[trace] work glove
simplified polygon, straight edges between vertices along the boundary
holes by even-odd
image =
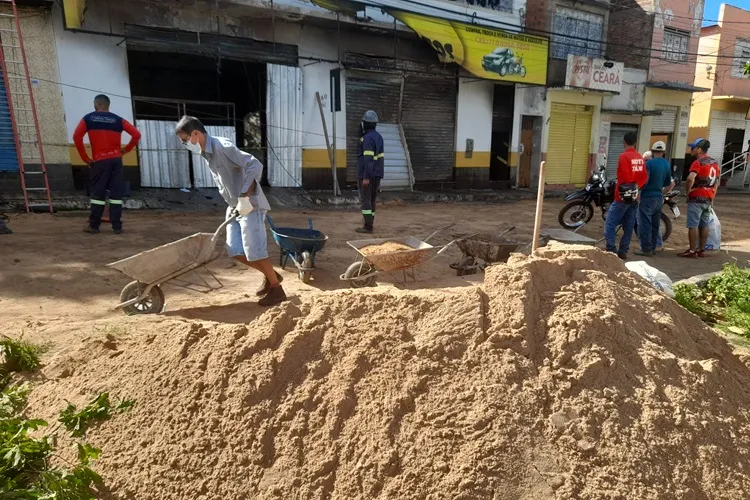
[[[248,197],[240,197],[236,206],[236,210],[239,216],[244,217],[250,214],[254,209]]]

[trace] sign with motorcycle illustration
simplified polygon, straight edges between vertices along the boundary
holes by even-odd
[[[460,23],[399,11],[388,11],[391,15],[411,28],[436,51],[441,62],[455,62],[474,75],[482,78],[540,85],[546,85],[549,42],[547,38],[515,33]]]

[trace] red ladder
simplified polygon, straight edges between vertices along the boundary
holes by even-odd
[[[10,0],[12,13],[0,11],[0,67],[2,71],[12,126],[20,176],[26,211],[30,212],[36,208],[43,208],[53,213],[53,207],[32,86],[32,81],[29,71],[16,4],[16,0]],[[9,3],[0,1],[0,5]]]

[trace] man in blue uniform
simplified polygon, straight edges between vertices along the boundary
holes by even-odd
[[[362,135],[360,139],[358,159],[358,183],[362,214],[364,221],[363,227],[357,227],[356,232],[369,234],[373,232],[377,193],[384,174],[384,142],[382,136],[375,130],[378,121],[378,117],[375,111],[370,110],[364,113],[361,125]]]

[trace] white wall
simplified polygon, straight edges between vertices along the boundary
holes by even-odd
[[[330,110],[330,71],[338,67],[338,63],[317,62],[301,59],[300,64],[302,68],[303,76],[302,116],[302,147],[312,149],[325,149],[326,145],[320,113],[316,97],[316,92],[320,93],[323,103],[329,139],[333,140],[333,130],[332,114]],[[338,59],[336,40],[331,38],[328,32],[309,26],[305,26],[302,31],[299,46],[299,58],[307,57],[334,60]],[[345,94],[345,78],[342,71],[341,82],[341,111],[337,113],[336,130],[337,142],[336,146],[338,150],[346,149],[346,117]]]
[[[133,118],[127,61],[126,43],[116,46],[121,39],[110,37],[71,32],[63,30],[62,15],[59,7],[56,3],[53,10],[53,26],[56,44],[62,95],[69,142],[72,143],[73,132],[82,117],[93,110],[93,98],[100,93],[107,94],[111,100],[111,110],[132,123]]]
[[[628,68],[625,68],[623,75],[623,84],[621,92],[617,95],[603,97],[603,110],[616,110],[639,111],[644,110],[645,90],[645,83],[647,79],[647,71]]]
[[[494,82],[469,78],[460,78],[458,91],[456,137],[456,150],[463,153],[466,148],[466,139],[474,139],[474,152],[487,152],[491,151]]]

